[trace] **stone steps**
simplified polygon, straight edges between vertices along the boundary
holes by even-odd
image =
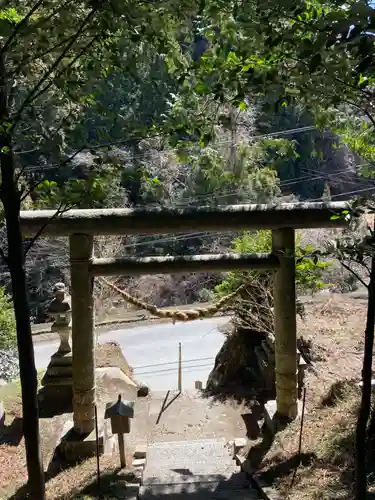
[[[187,494],[189,500],[257,500],[259,497],[255,490],[251,489],[225,490],[216,490],[205,487],[195,488],[188,487],[185,485],[181,485],[181,487],[173,489],[162,486],[152,487],[154,488],[141,487],[139,493],[139,499],[148,500],[185,500]]]
[[[185,441],[160,442],[147,446],[146,465],[143,473],[142,484],[139,494],[139,500],[183,500],[188,493],[190,500],[239,500],[246,499],[250,500],[258,498],[257,494],[250,486],[245,473],[241,472],[233,459],[230,449],[225,439],[204,439]]]

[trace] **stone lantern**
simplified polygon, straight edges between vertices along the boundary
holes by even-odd
[[[53,354],[42,381],[42,388],[39,392],[39,399],[41,414],[47,416],[59,413],[70,412],[72,409],[72,358],[70,341],[71,327],[71,298],[67,291],[64,283],[57,283],[54,287],[53,291],[55,296],[48,308],[48,315],[53,321],[51,328],[51,332],[56,332],[59,336],[60,340],[60,344],[57,351]]]
[[[60,337],[60,345],[56,354],[59,354],[63,355],[71,352],[70,340],[71,328],[71,297],[66,292],[66,288],[64,283],[57,283],[54,287],[54,293],[55,297],[50,304],[48,311],[48,315],[54,320],[51,328],[51,332],[56,332]]]

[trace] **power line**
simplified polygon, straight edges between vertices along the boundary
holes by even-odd
[[[354,196],[360,193],[367,192],[371,191],[372,193],[375,189],[375,186],[372,187],[356,190],[351,191],[334,195],[331,196],[331,198],[335,198],[348,195],[352,195]],[[308,201],[311,202],[319,201],[322,199],[320,198],[316,198]]]
[[[174,241],[178,241],[185,240],[189,238],[197,238],[207,236],[218,235],[223,236],[230,235],[226,232],[197,232],[193,233],[186,233],[178,234],[175,236],[156,239],[151,239],[144,241],[140,241],[129,244],[124,245],[120,248],[125,249],[130,249],[134,247],[143,246],[154,245],[160,243],[164,243]],[[351,194],[355,195],[356,194],[370,190],[373,190],[370,188],[364,188],[366,189],[361,189],[350,191],[346,193],[336,194],[331,197],[334,198]],[[50,252],[46,250],[42,251],[35,249],[38,253],[37,256],[49,256],[53,257]],[[319,179],[323,177],[318,176],[314,178],[308,178],[311,180]],[[321,199],[320,197],[309,201],[318,201]],[[344,171],[338,171],[338,173],[344,173]],[[65,266],[69,268],[69,265]],[[5,265],[3,268],[7,268]]]
[[[132,367],[134,371],[135,370],[141,370],[146,368],[150,368],[164,366],[168,365],[177,364],[178,366],[178,362],[177,360],[172,362],[167,362],[155,364]],[[212,357],[207,357],[205,358],[199,358],[184,360],[181,362],[184,364],[192,362],[205,361],[215,359]]]
[[[319,175],[315,177],[311,177],[311,175],[306,175],[303,177],[297,177],[283,181],[278,184],[279,187],[288,187],[286,186],[297,184],[301,182],[317,180],[322,179],[325,174],[322,174],[322,172],[316,171]],[[218,198],[223,198],[229,196],[243,193],[243,190],[238,190],[234,191],[230,191],[225,194],[215,195],[214,192],[202,195],[198,195],[195,197],[191,197],[192,203],[194,200],[197,196],[201,200],[213,197]],[[343,171],[340,169],[332,172],[331,174],[339,173],[343,173],[350,170],[350,167],[348,167]],[[301,170],[305,170],[304,166]],[[364,164],[360,166],[365,166]],[[187,201],[186,205],[189,203]]]
[[[161,370],[156,370],[145,372],[139,373],[134,371],[134,374],[141,377],[147,375],[159,376],[168,373],[175,372],[177,368],[177,367],[173,368],[169,368]],[[201,364],[189,366],[184,368],[182,366],[182,371],[185,372],[189,371],[193,369],[199,369],[212,367],[212,363],[203,363],[205,364]]]
[[[122,246],[122,248],[127,249],[138,246],[169,242],[174,241],[187,240],[185,239],[196,237],[202,237],[210,235],[229,235],[225,232],[197,232],[195,233],[184,233],[176,235],[177,236],[149,240],[133,243]],[[359,194],[363,192],[373,191],[375,189],[375,185],[373,188],[358,189],[343,193],[332,195],[331,198],[336,198],[342,196]],[[38,251],[38,255],[47,256],[54,258],[50,251],[44,250],[41,251],[37,249]],[[332,175],[337,172],[339,174],[350,170],[350,166],[343,171],[341,170],[331,172]],[[313,180],[322,178],[324,176],[320,175],[314,178],[308,177],[308,180]],[[306,170],[311,170],[312,173],[316,172],[320,174],[319,170],[303,168]],[[297,178],[295,180],[287,181],[284,185],[292,181],[298,182],[302,180]],[[63,268],[69,268],[69,264],[64,265],[58,264]],[[9,269],[4,264],[0,269]],[[320,197],[309,201],[320,201]],[[359,166],[368,166],[366,164]],[[236,191],[231,194],[237,193]],[[344,182],[350,182],[349,180]]]
[[[291,135],[297,133],[301,133],[313,130],[316,130],[316,126],[306,126],[292,129],[273,132],[267,134],[252,136],[246,139],[249,141],[256,141],[264,139],[269,138],[287,135]],[[58,168],[61,164],[57,163],[52,165],[46,166],[40,167],[42,166],[33,165],[25,166],[24,170],[27,172],[40,171],[41,173],[44,171],[53,169]],[[213,144],[213,146],[217,146],[225,144],[229,144],[237,146],[245,141],[238,141],[234,142],[234,144],[232,140],[224,140],[222,141],[218,141]],[[146,152],[134,155],[129,153],[129,160],[136,159],[146,158],[151,152]],[[74,153],[76,158],[81,152],[82,154],[85,151],[90,151],[90,149],[98,148],[98,146],[91,146],[82,150],[78,153]],[[173,148],[166,151],[166,153],[173,152],[179,152],[178,148]],[[108,147],[108,144],[101,146],[104,147]],[[126,144],[125,140],[123,144]],[[193,144],[191,147],[195,147]]]

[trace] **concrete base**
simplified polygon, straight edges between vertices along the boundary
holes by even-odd
[[[291,421],[291,420],[281,416],[277,412],[277,404],[276,400],[270,400],[265,404],[264,421],[264,425],[267,430],[273,433],[276,433],[281,430],[285,428]],[[301,415],[302,409],[302,401],[298,400],[297,403],[298,412],[297,419]]]
[[[38,393],[38,399],[40,414],[41,418],[48,418],[60,414],[73,412],[72,401],[72,387],[69,385],[59,385],[53,386],[49,385],[41,388]]]
[[[90,434],[82,435],[77,434],[74,430],[72,421],[67,421],[62,432],[60,443],[57,448],[58,453],[66,460],[69,462],[74,462],[95,456],[97,452],[97,439],[95,429]],[[99,454],[110,453],[115,448],[114,437],[110,432],[107,423],[104,421],[99,423],[98,436]]]
[[[50,417],[64,413],[70,413],[72,410],[72,356],[69,352],[68,354],[54,353],[52,357],[42,381],[42,387],[38,394],[40,413],[42,417]]]

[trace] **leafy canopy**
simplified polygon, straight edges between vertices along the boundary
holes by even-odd
[[[323,272],[332,264],[328,261],[321,261],[308,256],[313,254],[313,249],[307,246],[302,247],[299,243],[300,235],[296,239],[296,284],[297,290],[303,293],[315,293],[327,286],[323,279]],[[272,248],[272,232],[267,230],[262,230],[255,232],[245,232],[239,237],[234,240],[232,248],[234,253],[269,253]],[[248,283],[260,276],[260,272],[254,271],[242,272],[236,271],[228,273],[227,279],[216,287],[216,292],[220,295],[225,295],[232,292],[242,284]]]

